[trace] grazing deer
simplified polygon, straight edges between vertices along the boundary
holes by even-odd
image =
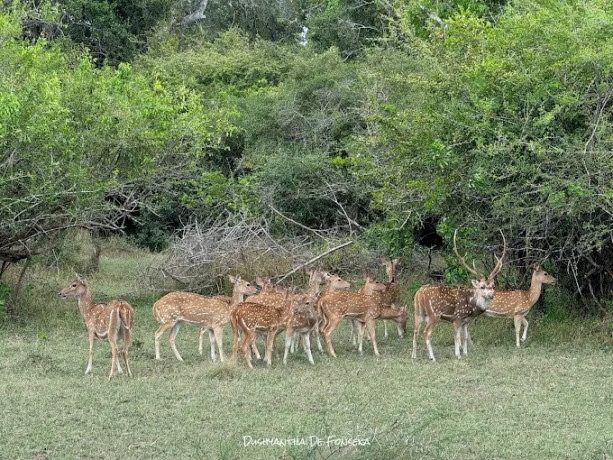
[[[487,278],[476,270],[473,262],[473,269],[467,265],[464,258],[458,254],[456,242],[457,229],[454,235],[454,252],[463,266],[479,280],[472,280],[473,289],[469,289],[461,286],[455,287],[436,285],[424,285],[416,293],[414,299],[415,313],[415,324],[414,328],[412,358],[416,358],[416,348],[417,340],[422,321],[427,323],[424,334],[430,360],[435,361],[431,343],[431,336],[434,329],[441,320],[452,323],[455,331],[455,355],[460,359],[460,343],[463,334],[463,353],[467,356],[467,328],[469,323],[489,308],[494,296],[494,281],[501,268],[506,251],[506,241],[502,232],[503,244],[503,252],[500,258],[496,257],[497,263],[493,270]]]
[[[348,317],[352,319],[357,319],[365,324],[372,342],[375,355],[379,356],[375,335],[374,320],[379,314],[380,303],[378,297],[372,293],[385,290],[385,284],[378,283],[368,276],[364,274],[365,284],[358,292],[350,291],[340,291],[322,294],[317,303],[318,311],[322,317],[321,334],[323,334],[328,352],[331,356],[337,357],[332,346],[330,336],[343,318]]]
[[[169,342],[174,355],[179,361],[183,361],[176,347],[175,339],[181,323],[185,323],[198,325],[208,330],[211,347],[211,360],[216,361],[215,348],[216,343],[222,363],[223,361],[222,341],[224,325],[229,322],[231,306],[242,302],[245,296],[257,292],[254,286],[238,277],[229,276],[230,281],[234,284],[231,305],[222,299],[214,297],[207,297],[188,292],[171,292],[154,303],[153,308],[153,315],[161,326],[155,333],[155,349],[156,359],[160,360],[160,337],[169,330]]]
[[[516,347],[520,349],[520,333],[522,324],[524,325],[524,329],[521,341],[525,341],[527,337],[528,322],[526,318],[532,307],[538,300],[541,294],[543,284],[555,284],[557,280],[548,274],[537,265],[533,273],[529,290],[495,290],[495,294],[490,306],[485,312],[486,316],[501,318],[512,318],[514,322],[516,337]],[[470,341],[470,334],[467,339]]]
[[[76,298],[78,302],[78,307],[88,329],[90,346],[89,359],[85,374],[92,372],[95,339],[107,339],[110,345],[112,358],[111,369],[109,376],[109,380],[115,376],[115,371],[122,373],[118,358],[117,339],[123,339],[123,358],[128,376],[132,376],[128,358],[128,352],[134,320],[134,309],[125,301],[115,299],[106,304],[97,304],[93,302],[87,281],[81,276],[77,275],[75,280],[58,294],[64,299]]]

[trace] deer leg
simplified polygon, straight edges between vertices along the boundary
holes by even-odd
[[[199,344],[198,351],[201,356],[203,353],[203,337],[205,333],[208,329],[206,328],[202,328],[200,329],[199,340]],[[210,336],[209,334],[209,338],[210,340]]]
[[[523,318],[520,316],[516,316],[513,318],[514,322],[515,331],[516,339],[516,347],[520,349],[520,333],[521,329],[522,321]]]
[[[349,322],[350,326],[350,335],[349,340],[355,348],[357,346],[358,338],[357,340],[356,328],[356,324],[355,324],[353,319],[352,318]]]
[[[209,329],[206,329],[208,332],[209,339],[211,351],[211,359],[214,363],[216,361],[215,344],[215,336],[213,330]],[[202,328],[200,335],[202,339]]]
[[[468,324],[464,324],[461,328],[463,329],[463,350],[462,350],[464,355],[467,356],[468,340],[469,335],[468,328]],[[461,336],[462,338],[462,333]]]
[[[454,342],[455,354],[458,359],[460,359],[460,344],[462,340],[462,335],[463,325],[458,323],[454,321],[453,325],[454,327],[455,334],[454,335]]]
[[[432,362],[436,362],[433,352],[431,344],[431,336],[434,329],[437,324],[437,321],[431,320],[426,320],[427,324],[425,329],[424,334],[426,345],[428,352],[429,358]]]
[[[310,364],[314,364],[314,362],[311,351],[310,338],[310,334],[308,331],[307,333],[303,334],[303,345],[308,358]]]
[[[414,327],[413,340],[412,355],[412,359],[416,359],[417,357],[417,344],[418,336],[420,332],[421,326],[422,320],[423,322],[423,317],[416,311],[415,315],[414,316]]]
[[[302,335],[300,334],[293,334],[290,347],[290,351],[292,354],[296,352],[299,347],[301,341]]]
[[[524,325],[524,329],[521,341],[526,341],[527,337],[527,332],[529,324],[525,317],[522,317],[522,324]]]
[[[175,341],[180,327],[180,323],[178,321],[172,328],[169,334],[169,340],[171,348],[176,357],[179,361],[183,361],[183,360],[178,351]]]
[[[404,332],[401,325],[398,323],[396,323],[397,330],[399,338],[403,338],[404,334]]]
[[[315,327],[314,331],[316,338],[317,346],[318,350],[322,353],[324,352],[321,340],[320,326],[319,322]]]
[[[275,343],[276,331],[272,331],[267,334],[266,341],[266,362],[268,366],[271,366],[271,362],[274,344]]]
[[[251,345],[251,348],[254,355],[257,360],[261,360],[262,358],[257,347],[256,341],[255,338]]]
[[[131,339],[131,332],[128,328],[124,328],[123,333],[123,360],[129,377],[132,377],[132,373],[129,364],[128,351]]]
[[[111,370],[109,376],[109,381],[115,376],[118,363],[117,331],[116,323],[113,319],[113,314],[111,314],[111,319],[109,323],[108,338],[109,343],[111,348]]]
[[[373,347],[375,356],[379,357],[380,355],[377,344],[375,334],[375,323],[374,319],[371,318],[366,321],[365,325],[372,342]]]
[[[363,353],[363,342],[365,327],[365,326],[362,322],[352,320],[351,322],[357,330],[357,334],[358,348],[359,354],[362,355]]]
[[[222,327],[218,327],[214,329],[213,329],[212,333],[214,337],[217,347],[219,353],[220,361],[224,363],[223,350],[223,329]],[[213,349],[213,343],[211,340],[211,346]]]
[[[387,320],[385,320],[383,321],[384,325],[384,336],[387,340],[388,335],[387,322]]]
[[[286,331],[285,344],[285,348],[283,360],[283,364],[286,365],[287,363],[287,359],[288,353],[290,348],[293,344],[295,336],[296,335],[289,325]]]
[[[249,369],[253,369],[249,352],[249,348],[256,335],[255,331],[243,330],[243,337],[241,345],[241,351],[243,355],[245,361]]]
[[[156,360],[160,360],[161,359],[160,354],[160,339],[163,334],[169,329],[172,327],[172,323],[166,323],[161,325],[159,329],[156,331],[154,336],[155,340],[155,350]]]
[[[341,319],[340,317],[334,317],[328,319],[325,330],[323,332],[324,339],[328,352],[331,356],[336,357],[333,347],[331,343],[331,333],[334,331]]]
[[[95,341],[95,335],[93,331],[89,331],[89,346],[90,344],[89,352],[89,356],[88,363],[87,367],[84,374],[88,374],[92,372],[93,364],[94,345]]]

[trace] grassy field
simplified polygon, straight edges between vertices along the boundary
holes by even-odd
[[[361,358],[348,342],[348,327],[342,326],[333,337],[338,359],[315,353],[316,364],[311,367],[303,353],[291,357],[286,368],[277,358],[270,369],[257,362],[255,371],[247,371],[242,364],[212,364],[208,357],[208,343],[203,356],[197,355],[197,328],[183,327],[176,342],[186,362],[175,361],[165,339],[162,344],[163,361],[153,360],[153,333],[157,326],[151,314],[152,297],[128,298],[136,308],[135,339],[131,350],[133,379],[122,376],[109,383],[110,356],[108,344],[98,341],[93,375],[84,376],[87,359],[87,335],[74,302],[60,302],[56,297],[61,284],[71,280],[59,273],[55,281],[48,281],[48,297],[39,308],[54,309],[50,319],[16,328],[0,328],[0,405],[4,420],[0,425],[0,457],[32,459],[61,458],[196,458],[261,459],[277,458],[316,459],[339,458],[378,459],[405,458],[513,459],[536,458],[601,459],[613,456],[613,356],[611,344],[592,332],[600,326],[593,320],[553,322],[533,316],[526,348],[515,350],[511,321],[482,318],[470,329],[475,343],[467,359],[455,360],[450,326],[442,325],[436,330],[433,343],[438,363],[428,363],[424,343],[420,341],[419,360],[410,359],[410,338],[398,339],[395,332],[386,340],[379,325],[380,360],[374,357],[369,343]],[[92,278],[93,289],[103,298],[130,291],[132,285],[119,276]],[[256,445],[258,440],[301,443],[306,445]],[[123,270],[138,270],[138,263],[123,259]],[[231,347],[229,328],[225,335],[225,350],[228,355]],[[106,269],[117,260],[104,260],[101,273]],[[340,445],[348,442],[367,444],[362,446]],[[280,354],[283,342],[279,338],[277,347]]]

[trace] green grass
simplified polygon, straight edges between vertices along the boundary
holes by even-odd
[[[90,278],[95,300],[106,300],[117,295],[128,299],[136,309],[135,333],[131,354],[133,379],[122,375],[109,383],[110,354],[107,342],[97,342],[93,375],[84,375],[88,352],[87,334],[74,302],[61,302],[56,293],[73,278],[70,273],[47,274],[34,270],[29,281],[40,286],[31,292],[24,322],[0,327],[0,411],[4,416],[0,428],[0,457],[26,459],[84,458],[93,459],[136,458],[318,459],[337,458],[378,459],[410,458],[507,459],[541,458],[602,459],[613,455],[613,398],[610,371],[613,367],[610,324],[604,321],[571,319],[553,321],[546,317],[530,314],[529,339],[519,351],[515,348],[512,321],[481,318],[470,329],[475,344],[466,360],[454,358],[451,326],[442,324],[435,330],[433,344],[438,363],[429,363],[421,336],[417,361],[410,358],[411,323],[408,336],[399,340],[394,327],[388,340],[382,337],[382,324],[377,325],[381,359],[374,358],[369,342],[362,357],[348,343],[348,328],[344,324],[332,335],[338,359],[314,351],[315,365],[311,367],[303,353],[291,357],[286,368],[277,357],[269,369],[260,362],[249,372],[242,363],[212,364],[209,359],[208,340],[203,357],[197,354],[198,328],[183,326],[176,342],[185,362],[176,361],[164,337],[161,361],[154,361],[153,333],[157,327],[150,310],[154,297],[136,277],[152,259],[126,257],[120,252],[103,256],[100,272]],[[305,439],[306,446],[244,446],[244,439]],[[370,445],[356,447],[327,444],[328,437],[367,440]],[[224,347],[227,357],[231,349],[230,328],[226,329]],[[282,337],[277,340],[277,354],[282,355]]]
[[[269,370],[259,362],[251,373],[241,364],[214,364],[197,353],[197,328],[183,327],[176,342],[186,362],[176,362],[165,340],[162,347],[163,361],[153,360],[153,332],[156,327],[148,304],[137,304],[137,319],[132,357],[133,379],[122,376],[108,383],[107,379],[110,363],[108,345],[98,341],[93,375],[83,376],[87,358],[87,336],[84,328],[46,331],[42,340],[34,330],[0,331],[0,391],[3,396],[0,406],[5,417],[0,429],[3,454],[11,458],[484,458],[600,458],[613,454],[613,397],[610,378],[613,356],[606,347],[570,340],[552,346],[533,341],[519,351],[514,346],[512,328],[491,319],[481,320],[472,330],[476,344],[467,359],[455,360],[449,327],[441,326],[435,333],[434,347],[438,363],[428,363],[424,345],[420,340],[419,360],[411,361],[409,339],[379,337],[382,358],[376,359],[369,344],[361,358],[350,346],[346,326],[334,334],[338,359],[315,354],[316,366],[309,365],[304,354],[292,356],[286,368],[276,359]],[[286,439],[339,438],[368,439],[371,445],[362,447],[310,446],[244,446],[244,437]],[[482,335],[489,343],[494,327],[505,335],[499,344],[481,343]],[[225,351],[230,353],[230,335],[226,332]],[[530,335],[539,335],[538,324]]]

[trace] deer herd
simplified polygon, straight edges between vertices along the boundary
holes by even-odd
[[[386,271],[387,282],[381,283],[364,274],[364,285],[358,290],[349,290],[350,284],[337,275],[325,272],[317,268],[308,271],[309,277],[308,289],[303,292],[273,285],[270,278],[256,278],[256,284],[260,289],[238,276],[228,276],[233,288],[231,297],[221,296],[208,297],[189,292],[171,292],[153,303],[153,316],[160,325],[154,335],[156,361],[161,359],[160,339],[167,332],[170,347],[177,360],[183,361],[175,343],[181,323],[200,326],[199,354],[202,354],[204,333],[208,333],[212,360],[224,361],[223,346],[223,329],[229,322],[233,335],[232,359],[237,360],[240,339],[240,352],[247,367],[252,369],[252,355],[261,358],[255,341],[258,335],[265,335],[264,361],[271,366],[276,335],[285,330],[284,365],[290,352],[297,349],[301,341],[309,362],[314,364],[311,348],[311,335],[316,341],[319,351],[323,352],[322,339],[329,355],[336,357],[331,336],[343,319],[348,319],[351,327],[351,339],[362,355],[364,331],[369,336],[375,356],[380,356],[375,333],[375,321],[383,321],[387,338],[387,321],[395,321],[399,337],[404,337],[408,312],[402,304],[400,287],[395,278],[395,270],[400,260],[379,259]],[[460,346],[465,356],[470,338],[467,326],[480,315],[513,319],[516,333],[516,346],[520,348],[520,329],[524,326],[522,341],[526,340],[528,322],[525,317],[541,295],[542,285],[555,283],[555,279],[536,265],[529,290],[494,290],[494,281],[501,269],[506,252],[506,241],[503,234],[502,256],[496,257],[496,265],[487,277],[466,263],[465,258],[459,255],[454,234],[454,252],[462,266],[474,277],[471,289],[463,286],[423,285],[414,295],[414,324],[412,358],[417,359],[417,342],[422,323],[426,323],[424,334],[429,360],[435,361],[431,343],[432,332],[441,321],[452,323],[455,333],[455,355],[460,358]],[[134,321],[134,309],[124,300],[113,300],[106,304],[93,303],[88,282],[78,274],[76,279],[59,293],[63,299],[76,298],[89,333],[90,351],[86,374],[92,371],[94,343],[97,338],[109,340],[112,359],[109,380],[123,371],[119,363],[117,340],[123,339],[123,360],[128,376],[132,375],[129,364],[128,353]]]

